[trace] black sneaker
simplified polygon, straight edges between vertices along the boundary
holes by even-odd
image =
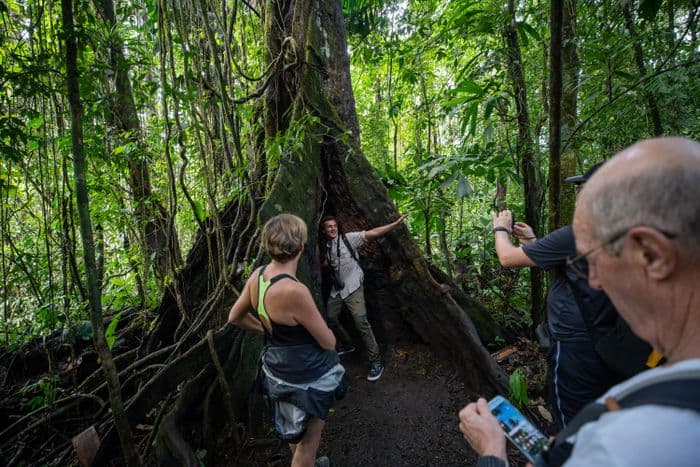
[[[367,381],[375,381],[379,379],[383,373],[384,369],[384,365],[378,360],[373,362],[372,362],[369,373],[367,377]]]
[[[341,345],[341,346],[337,348],[337,354],[340,356],[350,353],[355,351],[356,349],[354,346],[350,345]]]

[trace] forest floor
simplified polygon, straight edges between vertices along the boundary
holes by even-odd
[[[346,369],[349,388],[346,398],[338,402],[327,420],[318,454],[328,456],[333,467],[368,466],[455,466],[475,465],[476,455],[464,440],[458,426],[458,411],[477,395],[469,393],[451,363],[439,360],[428,346],[420,344],[398,344],[384,351],[386,368],[382,377],[376,382],[366,381],[368,366],[360,351],[341,357]],[[533,406],[540,405],[542,358],[529,342],[522,341],[495,354],[507,353],[500,363],[507,372],[524,364],[532,398],[534,392],[538,396],[533,402]],[[259,450],[237,459],[239,465],[276,467],[290,464],[291,457],[286,446],[280,442],[263,451]],[[524,459],[509,445],[510,465],[524,465]]]

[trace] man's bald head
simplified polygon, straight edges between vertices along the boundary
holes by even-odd
[[[615,155],[587,182],[579,196],[578,203],[587,212],[593,232],[600,241],[605,241],[633,226],[646,225],[674,235],[687,253],[695,258],[700,258],[700,143],[686,138],[674,137],[646,140],[635,144]],[[608,247],[609,253],[617,253],[620,244],[613,244]]]

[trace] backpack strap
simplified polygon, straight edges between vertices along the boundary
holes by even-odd
[[[351,255],[358,265],[358,266],[362,267],[362,266],[357,255],[357,253],[355,249],[351,246],[347,238],[344,233],[343,235],[342,232],[340,235],[346,247],[349,251]]]
[[[573,449],[573,444],[570,440],[584,424],[597,420],[614,406],[613,410],[626,409],[647,405],[657,405],[692,410],[700,414],[700,393],[697,389],[700,382],[700,370],[692,370],[668,375],[660,375],[655,378],[638,383],[620,392],[615,399],[609,397],[605,404],[593,402],[585,406],[536,459],[535,467],[557,467],[563,465],[569,458]]]

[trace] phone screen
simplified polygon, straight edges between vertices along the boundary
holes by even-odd
[[[488,403],[491,412],[499,422],[508,439],[516,445],[532,463],[534,459],[547,444],[550,441],[538,430],[507,400],[501,396],[497,396]]]

